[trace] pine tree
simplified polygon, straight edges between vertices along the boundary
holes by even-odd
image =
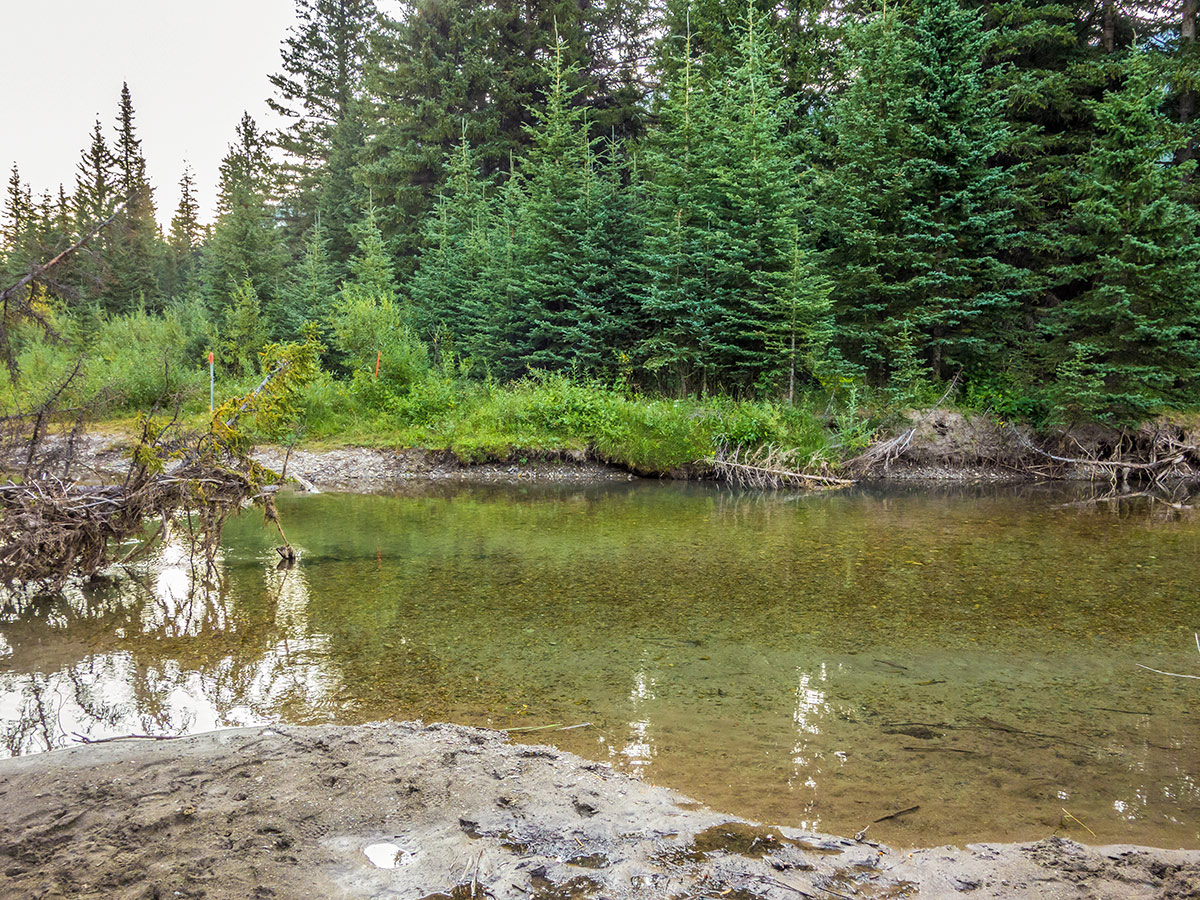
[[[290,120],[290,124],[276,135],[275,142],[288,155],[283,169],[284,215],[296,239],[312,228],[317,214],[321,214],[335,260],[342,266],[354,247],[350,228],[357,216],[360,199],[352,176],[354,162],[365,137],[362,100],[363,69],[368,49],[368,36],[377,14],[374,0],[296,0],[297,22],[284,42],[281,72],[270,77],[279,98],[268,101],[274,111]]]
[[[1126,58],[1124,83],[1089,105],[1095,116],[1096,134],[1072,189],[1069,249],[1074,261],[1062,274],[1062,281],[1075,292],[1047,314],[1047,329],[1058,351],[1060,378],[1051,393],[1060,417],[1079,415],[1125,424],[1136,423],[1172,404],[1194,402],[1200,388],[1200,214],[1187,203],[1178,171],[1164,164],[1188,141],[1187,131],[1169,120],[1161,108],[1166,84],[1146,53],[1132,50]]]
[[[117,191],[125,200],[126,206],[111,227],[106,248],[107,271],[103,289],[103,303],[110,312],[128,312],[142,305],[152,309],[161,305],[155,269],[160,255],[161,239],[155,215],[153,192],[146,175],[146,164],[134,123],[135,115],[128,83],[122,85],[117,124],[117,139],[113,150],[114,170]]]
[[[1018,202],[1011,167],[995,162],[1008,147],[1012,136],[1002,116],[1003,97],[989,85],[982,65],[991,35],[982,28],[979,14],[962,9],[954,0],[922,0],[917,5],[875,16],[853,33],[853,67],[860,73],[834,111],[832,165],[822,204],[828,245],[827,270],[835,283],[838,342],[850,358],[882,378],[894,367],[893,349],[902,334],[911,334],[917,353],[937,378],[955,368],[983,370],[996,365],[1014,316],[1031,290],[1024,273],[1005,258],[1016,234],[1015,211]]]

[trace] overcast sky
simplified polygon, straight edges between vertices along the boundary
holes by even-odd
[[[63,184],[72,191],[76,164],[97,116],[111,141],[122,81],[128,81],[161,222],[168,223],[178,201],[178,183],[187,159],[194,169],[206,222],[214,205],[218,166],[244,109],[266,126],[275,125],[265,101],[271,93],[268,75],[279,70],[279,47],[293,19],[293,0],[207,0],[201,3],[172,0],[55,0],[43,3],[0,0],[0,31],[5,35],[3,73],[0,77],[0,162],[5,182],[14,162],[36,193]]]

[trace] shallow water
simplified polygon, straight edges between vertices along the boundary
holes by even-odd
[[[1136,665],[1200,675],[1196,573],[1200,520],[1144,499],[1093,504],[1058,490],[1032,488],[859,490],[814,495],[733,493],[706,486],[643,483],[579,488],[417,488],[411,496],[328,495],[280,498],[285,528],[303,556],[298,568],[278,571],[273,536],[252,512],[228,528],[217,589],[192,591],[187,555],[171,546],[145,575],[61,597],[9,600],[0,615],[0,738],[7,753],[27,753],[115,734],[173,734],[264,722],[317,723],[419,718],[500,727],[591,724],[568,731],[528,731],[514,737],[551,743],[689,793],[721,811],[829,832],[867,836],[905,846],[1067,835],[1083,841],[1200,847],[1200,682],[1153,674]]]

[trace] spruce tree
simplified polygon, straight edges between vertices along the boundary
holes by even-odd
[[[488,306],[491,288],[485,275],[489,264],[489,209],[484,180],[478,170],[477,157],[467,140],[464,128],[459,149],[448,162],[445,185],[427,224],[425,243],[417,269],[409,285],[416,330],[427,340],[451,340],[461,355],[478,354],[490,327]]]
[[[427,215],[448,175],[446,161],[455,159],[455,147],[465,136],[484,171],[498,170],[518,141],[501,133],[502,107],[495,96],[506,76],[490,52],[495,33],[492,8],[465,0],[419,0],[399,20],[384,16],[372,37],[372,49],[366,73],[374,123],[364,156],[362,175],[379,204],[380,224],[398,254],[398,262],[415,261]]]
[[[583,262],[577,276],[579,296],[586,298],[598,319],[592,333],[596,344],[594,368],[601,375],[618,375],[632,368],[633,356],[647,332],[647,324],[643,311],[645,288],[644,254],[648,227],[645,191],[636,162],[626,157],[627,142],[610,137],[602,141],[593,161],[591,182],[585,199],[586,219],[581,244]]]
[[[377,14],[374,0],[296,0],[296,22],[283,44],[282,71],[269,78],[278,95],[268,101],[273,110],[290,121],[274,138],[286,155],[281,184],[286,200],[281,211],[297,239],[311,228],[319,211],[322,216],[332,252],[341,267],[355,247],[350,229],[357,217],[360,199],[352,176],[354,162],[364,139],[362,92],[363,69],[368,49],[368,37]]]
[[[411,311],[398,301],[398,290],[389,254],[385,249],[373,208],[369,207],[364,218],[357,226],[358,251],[350,263],[350,275],[337,295],[330,324],[337,365],[353,373],[356,389],[378,403],[382,398],[375,392],[379,386],[394,391],[407,387],[426,370],[428,363],[425,346],[415,338],[411,328]]]
[[[236,129],[236,136],[220,165],[216,223],[204,254],[205,293],[211,309],[218,313],[228,306],[234,294],[248,277],[259,301],[267,308],[271,307],[282,290],[285,256],[275,210],[277,174],[266,140],[251,116],[245,112]]]
[[[673,370],[682,392],[722,388],[744,393],[767,385],[784,369],[784,362],[770,347],[779,328],[794,257],[794,236],[801,207],[794,140],[787,133],[795,104],[782,93],[782,77],[772,35],[750,4],[728,69],[697,86],[686,61],[664,112],[665,131],[652,156],[657,188],[655,225],[648,256],[654,277],[647,300],[647,313],[657,321],[657,330],[646,343],[647,365],[653,370]]]
[[[113,149],[114,171],[117,192],[125,200],[126,206],[111,227],[106,248],[107,273],[103,289],[103,303],[110,312],[128,312],[143,304],[148,308],[161,307],[156,275],[161,239],[155,215],[153,192],[146,175],[146,164],[136,132],[131,94],[127,84],[122,85],[117,124],[117,139]]]
[[[1146,52],[1131,51],[1126,58],[1124,83],[1089,105],[1095,116],[1096,134],[1073,185],[1068,248],[1074,261],[1062,271],[1062,281],[1073,294],[1047,313],[1047,330],[1060,361],[1058,382],[1050,393],[1058,418],[1097,418],[1121,424],[1134,424],[1173,404],[1194,403],[1200,389],[1200,215],[1187,201],[1179,172],[1166,164],[1188,141],[1187,131],[1166,116],[1161,106],[1166,84]]]
[[[645,314],[652,326],[641,350],[647,369],[665,385],[676,386],[683,397],[706,382],[708,362],[702,353],[709,321],[714,320],[707,262],[710,244],[708,218],[701,205],[708,166],[705,152],[713,118],[709,95],[693,73],[693,56],[689,38],[659,114],[659,128],[650,134],[647,161],[650,173],[650,218],[646,257],[648,272]]]
[[[180,199],[171,222],[168,240],[169,252],[169,279],[167,295],[172,298],[183,296],[192,285],[196,277],[196,271],[205,231],[199,220],[199,203],[196,197],[194,177],[191,167],[187,165],[179,182]]]
[[[29,185],[22,182],[18,166],[14,163],[7,183],[3,226],[0,230],[0,236],[3,240],[3,248],[6,253],[12,254],[20,252],[22,242],[30,226],[33,214],[33,203]]]
[[[87,231],[108,217],[119,193],[114,176],[114,159],[105,139],[100,121],[96,120],[88,147],[83,151],[76,171],[76,187],[73,200],[79,230]]]
[[[291,338],[299,334],[306,323],[328,323],[333,313],[333,302],[336,292],[336,281],[333,273],[325,230],[319,217],[306,237],[303,252],[296,273],[296,278],[272,319],[274,336]]]
[[[835,284],[838,342],[849,358],[885,378],[897,363],[894,351],[902,335],[909,333],[919,357],[937,378],[954,369],[984,370],[997,365],[1016,312],[1031,289],[1025,274],[1005,257],[1015,238],[1017,198],[1012,168],[997,161],[1012,138],[1003,116],[1003,97],[988,84],[983,59],[992,36],[982,28],[980,16],[959,6],[956,0],[921,0],[915,5],[877,15],[852,32],[853,67],[859,74],[833,112],[832,168],[823,198],[827,270]]]
[[[532,147],[520,173],[528,186],[520,218],[519,262],[522,268],[513,310],[519,343],[515,349],[525,368],[594,373],[602,362],[604,336],[608,323],[595,298],[581,290],[579,279],[586,261],[590,192],[594,178],[594,149],[585,119],[586,111],[572,102],[581,89],[573,86],[575,67],[566,62],[566,43],[560,38],[542,70],[548,84],[545,103],[532,111],[535,123],[529,126]]]

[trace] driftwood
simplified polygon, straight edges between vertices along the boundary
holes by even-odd
[[[721,448],[706,462],[714,474],[723,480],[741,487],[764,488],[801,487],[834,488],[847,486],[856,483],[852,480],[825,473],[808,471],[801,462],[797,451],[783,450],[772,445],[765,445],[754,450],[743,447]]]
[[[259,504],[284,541],[279,555],[286,561],[295,561],[295,553],[284,534],[272,497],[280,476],[249,459],[247,442],[234,429],[237,419],[262,398],[270,382],[289,368],[287,361],[277,364],[254,391],[232,407],[232,413],[215,417],[208,431],[196,432],[181,427],[177,417],[163,425],[146,416],[124,480],[118,484],[101,485],[83,484],[68,477],[69,457],[62,476],[51,470],[52,453],[45,452],[46,422],[54,419],[53,410],[44,405],[36,417],[23,416],[11,426],[30,426],[29,448],[21,479],[0,485],[0,583],[59,587],[73,576],[94,576],[109,566],[135,563],[177,532],[186,535],[194,552],[211,572],[225,521],[248,503]],[[147,523],[156,520],[159,525],[148,533]]]
[[[1092,456],[1070,457],[1051,453],[1036,446],[1019,434],[1018,439],[1033,454],[1064,466],[1076,466],[1106,473],[1111,483],[1127,483],[1131,475],[1138,474],[1149,477],[1154,484],[1160,484],[1174,474],[1190,474],[1188,463],[1200,450],[1197,446],[1183,444],[1167,436],[1157,435],[1151,450],[1149,460],[1128,459],[1115,455],[1108,459]],[[1158,455],[1160,451],[1164,451],[1163,457]]]

